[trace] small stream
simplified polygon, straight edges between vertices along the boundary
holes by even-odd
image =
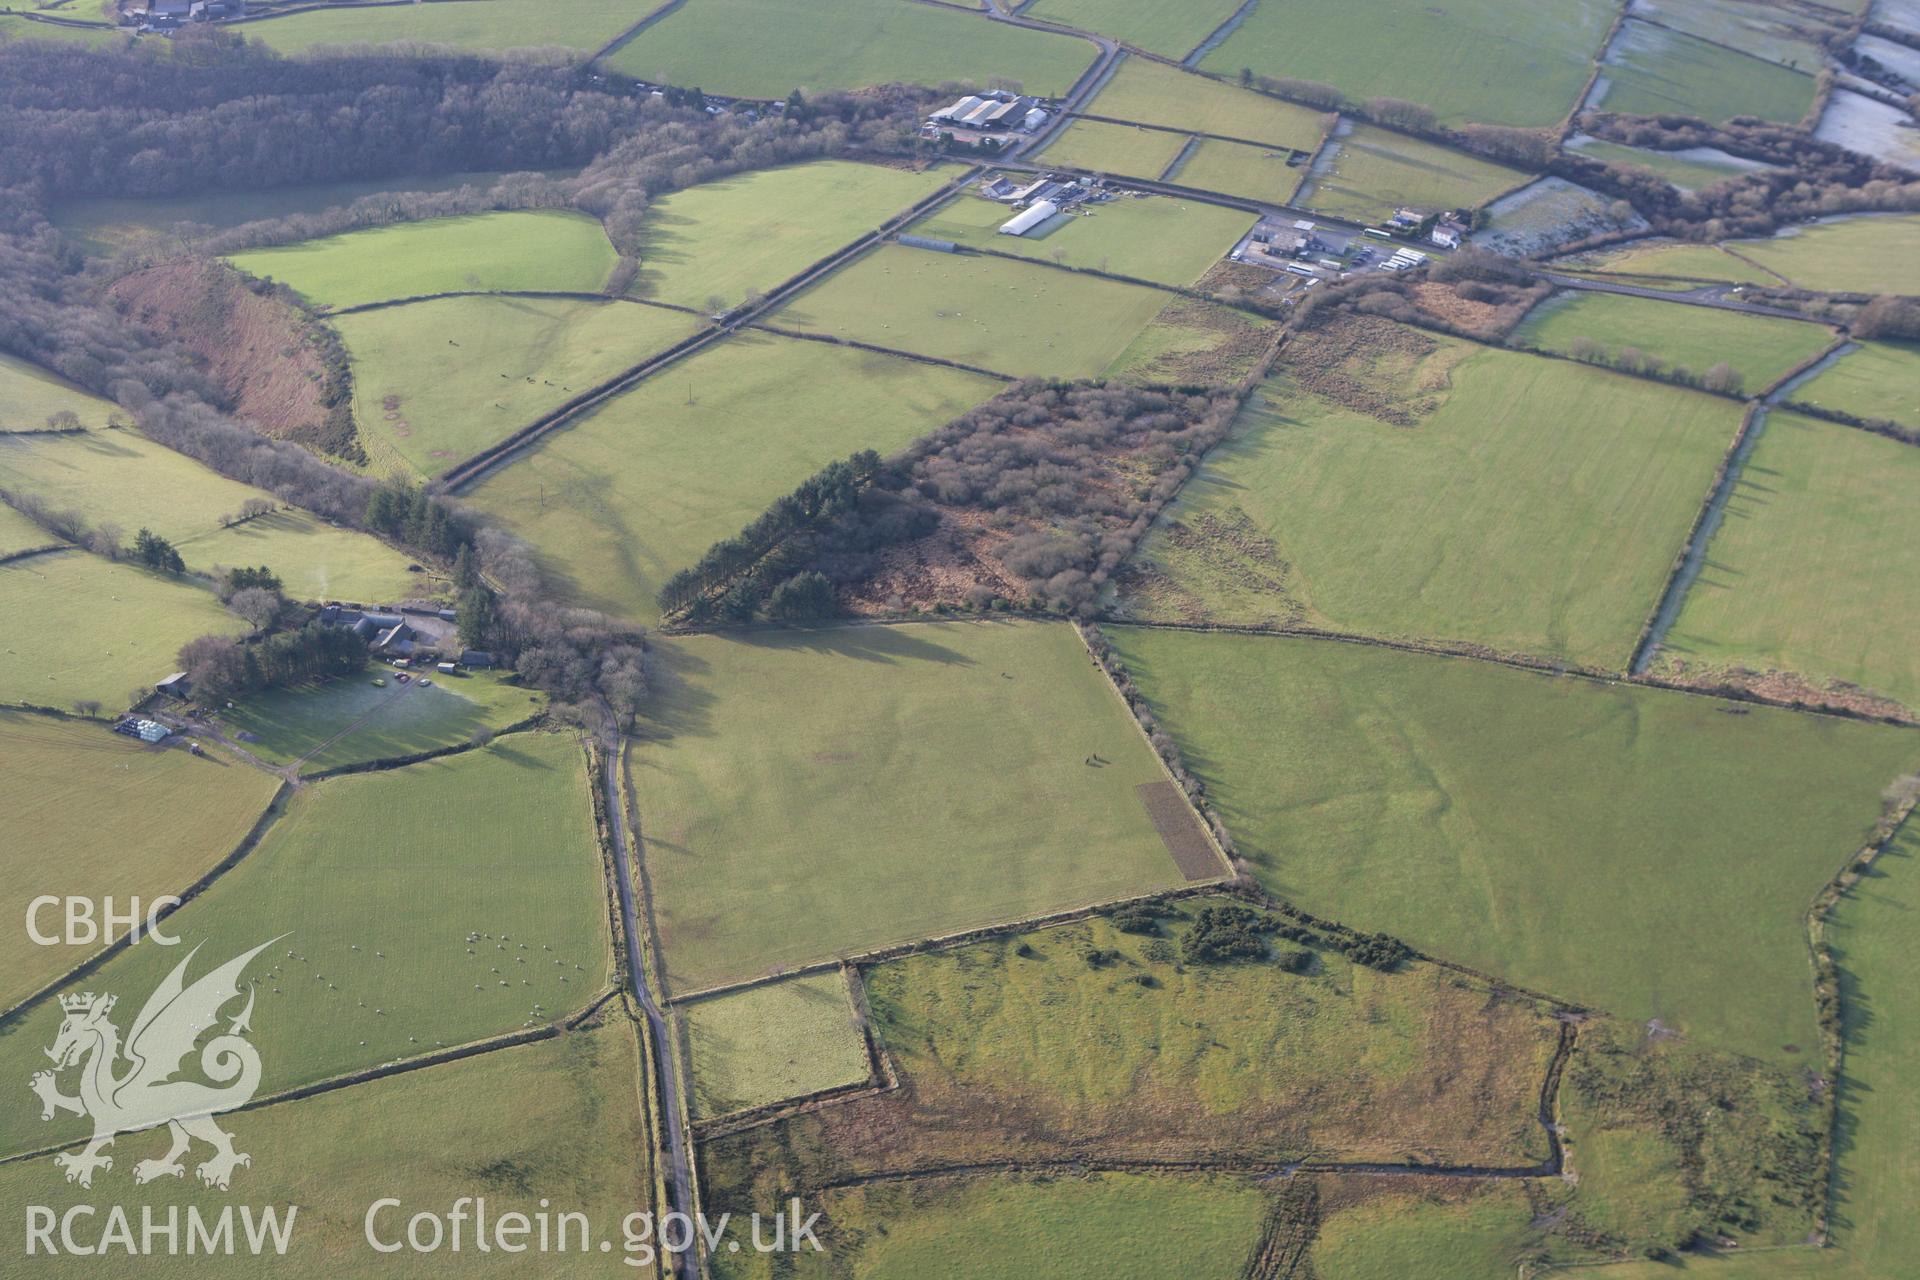
[[[1247,0],[1220,26],[1182,60],[1182,65],[1189,68],[1197,67],[1203,58],[1231,36],[1254,9],[1259,0]]]

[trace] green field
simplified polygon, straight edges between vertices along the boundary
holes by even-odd
[[[1300,349],[1251,401],[1234,437],[1218,448],[1147,537],[1126,610],[1142,618],[1262,625],[1304,625],[1379,636],[1444,640],[1616,669],[1623,669],[1740,421],[1740,407],[1727,401],[1579,365],[1381,327],[1358,338],[1366,352],[1343,368],[1380,400],[1360,399],[1337,383],[1318,393],[1317,353]]]
[[[26,550],[61,545],[60,540],[14,509],[0,502],[0,556],[8,556]]]
[[[1522,1183],[1450,1185],[1433,1180],[1411,1189],[1402,1180],[1385,1180],[1341,1189],[1358,1202],[1340,1205],[1322,1221],[1309,1256],[1314,1275],[1347,1280],[1508,1280],[1535,1239],[1528,1223],[1534,1215]]]
[[[531,542],[545,566],[574,599],[649,623],[659,617],[657,590],[675,571],[691,565],[717,540],[732,536],[823,465],[867,447],[889,454],[995,394],[999,384],[975,375],[832,345],[752,333],[738,336],[660,374],[553,436],[470,491],[471,502]]]
[[[1114,628],[1110,634],[1164,726],[1172,732],[1263,886],[1313,913],[1400,936],[1412,945],[1532,988],[1638,1020],[1657,1017],[1695,1042],[1819,1070],[1821,1060],[1802,916],[1816,892],[1863,842],[1879,814],[1881,789],[1920,762],[1920,741],[1903,729],[1727,704],[1710,698],[1519,671],[1488,664],[1309,639]]]
[[[1215,139],[1202,140],[1167,180],[1194,189],[1217,192],[1271,204],[1284,204],[1291,201],[1307,171],[1289,165],[1287,151]]]
[[[234,254],[227,260],[245,272],[290,286],[317,307],[334,309],[387,300],[448,292],[536,290],[594,292],[600,289],[617,261],[615,252],[598,222],[582,214],[557,209],[491,213],[394,224],[289,245]]]
[[[1725,521],[1708,545],[1706,562],[1661,650],[1664,662],[1703,675],[1733,667],[1791,672],[1819,688],[1841,681],[1920,709],[1920,648],[1915,645],[1911,622],[1920,615],[1920,576],[1904,570],[1920,537],[1920,510],[1912,498],[1920,479],[1920,448],[1856,429],[1774,410],[1729,503]]]
[[[1039,154],[1046,164],[1146,179],[1157,179],[1189,143],[1189,135],[1138,126],[1075,119],[1054,137]]]
[[[1920,428],[1920,343],[1866,342],[1858,346],[1812,379],[1794,388],[1789,399],[1844,412],[1866,420],[1884,420]]]
[[[600,1238],[622,1249],[622,1220],[651,1203],[650,1138],[640,1087],[641,1067],[632,1025],[618,1020],[605,1026],[219,1119],[253,1163],[236,1171],[228,1193],[203,1187],[190,1167],[210,1151],[196,1143],[183,1179],[162,1178],[135,1189],[128,1169],[166,1150],[165,1132],[124,1135],[114,1144],[115,1165],[88,1190],[66,1184],[50,1157],[0,1167],[0,1194],[17,1204],[47,1205],[60,1214],[110,1193],[126,1196],[137,1243],[143,1207],[164,1227],[170,1208],[181,1210],[179,1252],[185,1254],[189,1205],[212,1223],[237,1201],[255,1209],[299,1207],[286,1255],[265,1263],[247,1253],[237,1213],[232,1253],[197,1251],[196,1276],[249,1280],[265,1271],[297,1280],[336,1280],[340,1277],[422,1278],[449,1274],[528,1275],[527,1255],[477,1252],[471,1217],[464,1225],[461,1252],[377,1254],[365,1237],[368,1209],[384,1198],[400,1199],[374,1219],[382,1243],[404,1241],[409,1216],[422,1210],[445,1216],[462,1197],[484,1196],[489,1230],[500,1215],[521,1212],[537,1224],[544,1210],[558,1240],[561,1213],[587,1214],[594,1236],[583,1250],[578,1225],[569,1228],[568,1247],[536,1255],[541,1277],[657,1276],[652,1266],[622,1266],[596,1250]],[[41,1256],[13,1272],[62,1277],[100,1275],[100,1259]],[[185,1268],[157,1235],[158,1257],[116,1267],[123,1274],[165,1274]],[[106,1210],[75,1221],[106,1224]]]
[[[794,87],[817,91],[896,83],[935,85],[950,81],[1010,81],[1039,96],[1063,96],[1095,58],[1095,46],[1077,38],[1024,30],[970,14],[896,0],[838,0],[829,7],[803,0],[690,0],[610,56],[614,70],[655,82],[699,86],[710,92],[753,97],[785,97]]]
[[[676,986],[694,988],[862,949],[1176,885],[1182,881],[1134,788],[1163,776],[1143,737],[1066,624],[957,623],[688,638],[661,647],[659,691],[631,763],[667,968]]]
[[[1920,294],[1920,215],[1845,218],[1798,227],[1769,239],[1732,241],[1729,247],[1804,289],[1839,292]]]
[[[1831,345],[1835,332],[1821,324],[1700,307],[1626,295],[1569,290],[1547,300],[1533,309],[1508,339],[1513,345],[1567,354],[1575,340],[1583,337],[1601,345],[1613,359],[1630,348],[1661,360],[1668,369],[1683,365],[1698,376],[1723,361],[1742,377],[1745,394],[1756,395]]]
[[[649,7],[643,0],[487,0],[483,3],[434,3],[360,9],[345,8],[304,12],[245,24],[239,31],[285,53],[303,53],[318,45],[344,45],[401,42],[448,45],[473,51],[549,47],[595,52],[647,15]]]
[[[465,743],[477,733],[505,728],[539,713],[545,701],[540,695],[493,674],[483,672],[448,675],[425,670],[430,686],[392,681],[382,688],[372,685],[373,673],[255,694],[215,715],[222,730],[251,754],[275,764],[296,764],[308,775],[366,761],[387,760]]]
[[[864,1082],[870,1077],[865,1042],[857,1026],[844,979],[837,971],[796,977],[685,1006],[692,1068],[693,1113],[697,1117],[710,1117]]]
[[[65,411],[76,413],[82,426],[103,427],[117,408],[110,402],[92,395],[55,374],[4,352],[0,352],[0,432],[36,431],[46,427],[49,416]]]
[[[1688,287],[1707,282],[1728,282],[1778,286],[1780,279],[1718,246],[1669,241],[1641,240],[1622,247],[1562,259],[1555,265],[1637,277],[1644,284],[1663,279],[1677,281]]]
[[[1601,0],[1552,0],[1518,9],[1502,0],[1466,0],[1441,6],[1410,8],[1399,0],[1360,0],[1337,6],[1303,3],[1258,4],[1236,31],[1202,60],[1204,70],[1232,76],[1249,67],[1256,73],[1332,84],[1353,102],[1381,95],[1423,102],[1447,125],[1465,121],[1532,126],[1553,125],[1573,108],[1616,9]]]
[[[266,774],[211,758],[196,758],[183,749],[154,748],[111,732],[105,725],[0,711],[0,811],[5,817],[3,910],[11,923],[0,946],[0,1007],[8,1007],[98,950],[100,945],[36,945],[25,928],[28,902],[43,895],[97,899],[111,895],[122,913],[133,896],[146,905],[161,895],[180,892],[234,849],[267,805],[277,783]],[[44,911],[37,924],[43,934],[63,935],[59,906]]]
[[[1235,12],[1238,0],[1209,0],[1173,5],[1157,0],[1039,0],[1020,11],[1024,16],[1100,33],[1147,50],[1175,58],[1183,58]]]
[[[194,946],[204,946],[190,976],[279,937],[247,970],[258,983],[253,1038],[264,1060],[263,1094],[562,1017],[583,1008],[608,985],[611,957],[599,855],[581,746],[569,735],[513,735],[488,748],[401,769],[324,781],[299,790],[256,848],[169,923],[183,947],[141,946],[119,954],[89,980],[89,989],[115,992],[135,1007]],[[23,1076],[58,1028],[60,1007],[50,1002],[35,1008],[0,1046],[0,1057]],[[43,1124],[36,1108],[19,1107],[0,1123],[0,1152],[73,1137],[85,1130],[72,1116]]]
[[[383,600],[431,591],[431,579],[408,571],[409,558],[367,534],[331,525],[298,508],[288,508],[232,525],[225,524],[249,499],[272,499],[270,494],[227,478],[130,430],[107,430],[77,435],[0,437],[0,487],[39,496],[55,507],[78,509],[96,526],[117,525],[128,545],[140,526],[173,540],[190,570],[210,573],[218,567],[268,565],[284,580],[286,594],[293,599]]]
[[[1154,289],[1005,260],[936,254],[888,243],[797,296],[773,317],[774,324],[953,360],[1017,376],[1091,377],[1119,355],[1165,304],[1168,295]]]
[[[1128,57],[1086,108],[1091,114],[1232,138],[1308,152],[1317,147],[1331,119],[1326,113],[1239,88],[1147,59]]]
[[[38,40],[60,43],[78,43],[98,47],[108,46],[120,42],[122,37],[117,30],[104,27],[89,27],[84,29],[40,22],[11,14],[0,14],[0,45],[15,41]]]
[[[1332,144],[1333,154],[1320,160],[1303,201],[1307,208],[1335,217],[1370,223],[1383,221],[1403,206],[1428,213],[1477,207],[1529,180],[1526,173],[1454,150],[1359,123]]]
[[[1601,72],[1608,86],[1600,105],[1605,111],[1647,115],[1667,114],[1692,116],[1715,124],[1743,114],[1787,124],[1797,123],[1814,103],[1815,81],[1813,76],[1675,31],[1629,21],[1615,41]]]
[[[853,242],[941,187],[954,173],[940,166],[922,172],[842,161],[819,161],[807,164],[749,172],[670,194],[650,206],[642,229],[641,270],[635,294],[673,304],[717,311],[740,304],[749,291],[767,292],[838,249]]]
[[[1013,215],[1008,206],[980,197],[965,195],[912,226],[912,233],[988,250],[1179,286],[1190,286],[1233,247],[1255,222],[1252,214],[1172,197],[1121,198],[1087,208],[1087,214],[1056,218],[1053,223],[1024,236],[999,235],[996,229]]]
[[[1817,19],[1779,7],[1752,4],[1742,0],[1659,0],[1645,11],[1665,26],[1775,62],[1811,73],[1823,66],[1821,51],[1809,38],[1809,33],[1837,33],[1839,22],[1828,28]]]
[[[1176,385],[1210,384],[1232,385],[1249,376],[1268,351],[1275,322],[1218,304],[1182,297],[1171,299],[1159,315],[1101,375],[1145,384]]]
[[[1725,162],[1683,151],[1676,152],[1624,145],[1589,137],[1568,144],[1568,149],[1594,160],[1616,166],[1646,169],[1683,190],[1697,190],[1768,167],[1730,157]]]
[[[9,620],[0,655],[0,702],[66,708],[76,699],[98,700],[109,713],[127,708],[134,686],[150,686],[178,669],[177,652],[186,642],[206,633],[245,633],[247,624],[223,608],[209,590],[76,550],[34,557],[0,566],[0,616]]]
[[[334,323],[353,361],[355,417],[363,443],[376,462],[393,458],[406,468],[429,476],[484,450],[540,416],[695,332],[699,318],[664,309],[609,301],[493,297],[440,299],[339,317]]]

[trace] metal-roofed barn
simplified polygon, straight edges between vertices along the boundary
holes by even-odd
[[[1050,200],[1040,200],[1002,225],[998,229],[1000,234],[1022,236],[1059,212],[1059,206]]]

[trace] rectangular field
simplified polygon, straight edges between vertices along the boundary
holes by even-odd
[[[1021,10],[1024,16],[1100,33],[1147,50],[1177,59],[1184,57],[1236,12],[1239,0],[1189,0],[1185,3],[1169,4],[1161,0],[1039,0]]]
[[[707,1118],[864,1082],[870,1077],[866,1045],[851,1004],[845,980],[837,970],[797,977],[684,1005],[693,1076],[693,1115]]]
[[[1075,119],[1049,142],[1038,156],[1046,164],[1146,179],[1157,179],[1188,145],[1190,135],[1131,125]]]
[[[1355,331],[1348,360],[1301,343],[1252,401],[1234,437],[1217,448],[1145,540],[1124,607],[1138,617],[1271,626],[1302,625],[1402,639],[1446,640],[1622,670],[1741,419],[1737,403],[1578,365],[1419,334],[1380,323]]]
[[[1414,138],[1358,123],[1347,132],[1337,132],[1329,153],[1318,161],[1303,200],[1306,207],[1336,217],[1368,223],[1382,221],[1404,206],[1425,213],[1477,207],[1527,181],[1527,173]]]
[[[1237,139],[1300,151],[1313,151],[1331,123],[1330,114],[1247,90],[1144,58],[1128,57],[1086,108],[1090,114]]]
[[[1273,321],[1216,303],[1179,296],[1170,300],[1155,319],[1104,372],[1103,376],[1145,384],[1176,385],[1208,384],[1233,385],[1249,375],[1268,351],[1276,325]]]
[[[339,46],[401,42],[447,45],[468,50],[503,50],[554,46],[588,52],[598,50],[646,15],[648,6],[635,0],[487,0],[483,3],[436,3],[377,7],[321,9],[248,23],[238,30],[285,53],[298,54],[321,45]]]
[[[1920,427],[1920,344],[1896,342],[1866,342],[1849,352],[1812,379],[1794,388],[1789,399],[1851,414],[1862,419],[1888,421],[1911,427]]]
[[[1769,239],[1732,241],[1728,247],[1806,290],[1920,295],[1920,215],[1876,215],[1842,218],[1791,228]]]
[[[1017,82],[1031,95],[1062,97],[1097,56],[1094,45],[1073,37],[1027,30],[952,9],[895,0],[837,0],[829,6],[802,0],[689,0],[616,51],[608,60],[615,70],[644,79],[746,97],[783,98],[796,87],[812,92],[896,83],[936,85],[955,80],[984,85],[991,80]]]
[[[9,556],[24,550],[60,545],[60,540],[14,509],[0,502],[0,556]]]
[[[615,301],[488,297],[440,299],[338,317],[333,322],[353,361],[355,417],[364,446],[377,461],[391,460],[421,475],[432,475],[493,445],[540,416],[694,333],[700,318],[669,310]]]
[[[829,344],[745,332],[676,365],[565,428],[481,482],[468,495],[474,504],[531,542],[545,565],[575,600],[644,622],[658,620],[658,588],[675,572],[694,563],[715,541],[732,536],[823,465],[868,447],[888,454],[995,394],[1001,384],[975,375]]]
[[[1202,69],[1232,77],[1247,67],[1256,73],[1331,84],[1353,102],[1379,96],[1409,99],[1432,108],[1445,125],[1469,121],[1526,126],[1549,126],[1573,108],[1616,9],[1604,0],[1554,0],[1516,8],[1503,0],[1462,0],[1442,6],[1410,7],[1399,0],[1364,0],[1338,5],[1262,2],[1230,36],[1202,60]]]
[[[641,271],[634,289],[635,295],[716,313],[739,304],[750,290],[767,291],[870,231],[941,187],[956,171],[940,165],[919,173],[883,166],[831,160],[744,173],[670,194],[650,206],[642,228]]]
[[[1568,354],[1579,338],[1598,343],[1612,360],[1631,349],[1662,361],[1667,369],[1685,368],[1697,376],[1724,361],[1741,377],[1746,394],[1757,394],[1831,344],[1835,333],[1823,324],[1741,313],[1625,295],[1568,290],[1538,305],[1508,339],[1514,345]]]
[[[1734,668],[1784,672],[1818,688],[1841,682],[1920,710],[1920,647],[1914,644],[1913,620],[1920,615],[1920,575],[1914,572],[1914,549],[1920,545],[1920,507],[1912,500],[1920,481],[1920,448],[1856,429],[1782,411],[1772,411],[1707,553],[1707,560],[1661,650],[1664,665],[1698,676]]]
[[[1718,123],[1740,115],[1751,115],[1785,124],[1797,123],[1814,103],[1814,76],[1685,34],[1630,20],[1616,39],[1601,70],[1607,87],[1599,105],[1606,111],[1645,115],[1676,114]]]
[[[795,297],[771,319],[775,325],[838,336],[956,361],[1017,376],[1091,377],[1120,354],[1165,304],[1168,295],[1154,289],[1005,260],[937,254],[888,243]]]
[[[29,432],[44,429],[52,415],[67,412],[75,414],[83,427],[104,427],[116,408],[111,402],[95,396],[46,369],[0,351],[0,432]]]
[[[447,292],[535,290],[595,292],[601,288],[616,262],[616,254],[599,223],[586,215],[560,209],[488,213],[399,223],[289,245],[237,253],[226,259],[245,272],[290,286],[318,308],[332,309]],[[475,5],[425,6],[471,8]]]
[[[1920,739],[1907,730],[1756,707],[1733,715],[1716,699],[1514,670],[1487,663],[1310,639],[1112,628],[1130,672],[1197,772],[1262,885],[1309,911],[1363,929],[1383,931],[1501,978],[1638,1021],[1653,1018],[1705,1045],[1810,1067],[1820,1055],[1802,915],[1815,892],[1860,846],[1880,814],[1880,791],[1920,763]]]
[[[1222,193],[1270,204],[1285,204],[1292,200],[1306,172],[1304,166],[1296,168],[1288,163],[1290,152],[1242,143],[1204,138],[1166,180],[1191,188]]]
[[[418,680],[375,687],[371,675],[344,677],[322,683],[262,692],[214,714],[215,722],[250,753],[278,765],[296,764],[307,774],[368,761],[385,760],[462,744],[478,733],[496,731],[534,715],[545,702],[541,695],[487,672],[455,675],[427,674],[434,684],[423,688]]]
[[[1560,260],[1554,265],[1634,277],[1634,283],[1650,283],[1659,288],[1662,281],[1687,289],[1698,283],[1723,282],[1780,285],[1780,278],[1717,246],[1670,241],[1635,241],[1620,248],[1575,255]]]
[[[1649,170],[1682,190],[1699,190],[1748,173],[1768,170],[1771,166],[1705,147],[1671,151],[1623,145],[1592,137],[1578,136],[1568,142],[1568,149],[1592,159],[1616,166]]]
[[[662,645],[659,696],[631,762],[665,960],[674,987],[692,989],[863,949],[1179,885],[1182,880],[1134,789],[1161,777],[1160,766],[1134,722],[1066,624],[981,622],[689,637]]]
[[[1086,213],[1060,216],[1025,236],[998,235],[997,230],[1013,213],[1005,204],[965,194],[912,226],[912,234],[953,241],[970,247],[1179,286],[1191,285],[1232,248],[1255,222],[1253,214],[1173,197],[1126,197],[1087,207]]]

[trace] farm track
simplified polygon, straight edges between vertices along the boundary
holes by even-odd
[[[1544,270],[1542,277],[1557,287],[1588,292],[1600,292],[1717,309],[1758,316],[1795,320],[1807,323],[1827,323],[1796,311],[1743,302],[1728,296],[1731,285],[1710,285],[1682,292],[1670,291],[1559,274]]]

